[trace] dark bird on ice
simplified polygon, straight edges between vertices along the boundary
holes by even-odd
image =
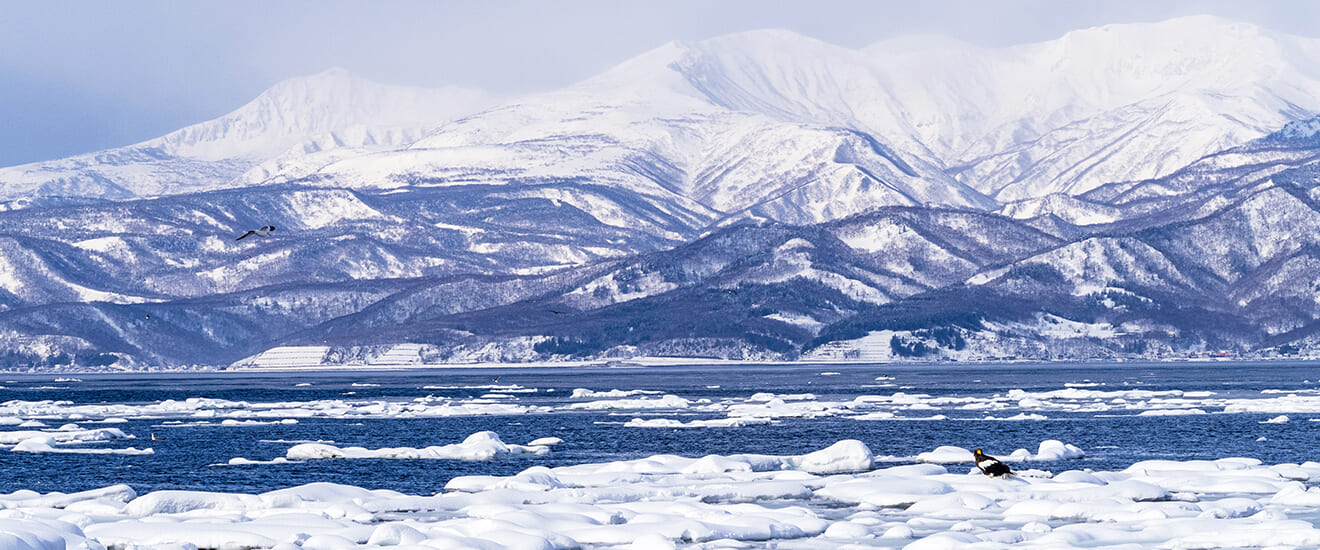
[[[974,449],[974,461],[979,470],[985,475],[995,477],[1003,477],[1015,475],[1008,466],[992,456],[984,454],[980,448]]]
[[[271,225],[267,225],[255,230],[250,230],[237,238],[236,240],[241,240],[249,236],[255,235],[261,237],[267,237],[275,230],[275,226]]]

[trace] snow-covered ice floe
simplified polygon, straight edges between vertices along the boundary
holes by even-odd
[[[693,401],[671,394],[667,394],[656,398],[647,397],[612,399],[603,399],[574,403],[568,406],[572,409],[592,410],[621,409],[635,410],[642,409],[687,409],[693,405]]]
[[[1052,461],[1084,458],[1084,451],[1076,446],[1056,440],[1046,440],[1039,443],[1037,452],[1033,454],[1028,449],[1018,449],[999,458],[1011,461]],[[920,453],[911,459],[925,463],[944,464],[967,463],[972,461],[972,452],[964,448],[953,446],[942,446],[928,452]]]
[[[154,450],[150,448],[142,449],[131,447],[122,449],[108,448],[66,447],[59,446],[56,438],[48,435],[29,438],[22,441],[11,448],[11,452],[40,453],[71,454],[125,455],[130,456],[150,455],[154,454]]]
[[[386,458],[393,459],[439,459],[476,461],[489,460],[510,455],[542,455],[550,453],[550,446],[559,441],[546,438],[537,440],[541,444],[518,445],[504,443],[496,433],[488,431],[471,434],[461,443],[421,448],[411,448],[403,447],[395,448],[367,449],[360,447],[351,447],[343,448],[321,443],[306,443],[295,445],[286,452],[286,458],[290,460]]]
[[[640,395],[653,395],[662,393],[662,392],[650,390],[622,390],[614,389],[606,391],[597,391],[585,388],[577,388],[572,391],[571,396],[574,399],[608,399],[637,396]]]
[[[1308,390],[1263,390],[1256,394],[1221,395],[1210,391],[1107,389],[1073,386],[1036,392],[1019,389],[984,395],[933,395],[910,391],[876,392],[877,388],[857,388],[870,394],[822,397],[812,393],[781,394],[763,393],[715,398],[696,398],[642,389],[574,389],[568,392],[508,385],[433,387],[489,390],[477,397],[430,396],[413,398],[327,399],[296,401],[254,402],[195,397],[151,403],[80,404],[67,401],[8,401],[0,404],[0,426],[43,429],[56,422],[121,422],[125,420],[158,419],[163,427],[192,425],[253,426],[276,422],[291,424],[305,418],[430,418],[495,415],[552,414],[568,411],[673,411],[710,417],[747,420],[707,425],[738,426],[757,424],[764,419],[843,417],[869,421],[938,420],[1035,421],[1059,418],[1061,414],[1084,414],[1151,417],[1220,414],[1267,414],[1273,416],[1320,413],[1320,392]]]
[[[858,440],[845,440],[820,451],[796,456],[742,455],[691,457],[660,455],[631,460],[550,468],[536,466],[511,476],[456,477],[434,495],[422,496],[319,482],[255,495],[171,490],[139,494],[125,484],[74,494],[19,492],[0,496],[0,548],[103,548],[160,547],[308,549],[370,547],[557,549],[586,548],[735,548],[762,547],[824,549],[858,546],[918,550],[936,548],[1131,548],[1320,547],[1320,487],[1320,463],[1267,465],[1250,458],[1181,461],[1147,460],[1118,471],[1033,471],[1033,475],[991,479],[974,471],[966,449],[942,448],[930,452],[962,460],[876,468],[870,450]],[[1070,449],[1065,443],[1042,442],[1038,456],[1050,449]]]
[[[659,418],[650,419],[634,418],[623,424],[627,427],[652,428],[717,428],[742,427],[750,425],[769,424],[773,420],[766,418],[729,418],[683,421],[673,419]]]
[[[542,437],[523,445],[504,443],[496,432],[485,431],[472,434],[460,443],[420,448],[403,447],[368,449],[361,447],[338,447],[327,441],[301,441],[286,451],[285,456],[267,460],[257,460],[240,457],[231,458],[226,465],[286,464],[295,461],[334,459],[420,459],[482,461],[493,460],[513,455],[524,455],[541,456],[549,453],[551,447],[563,443],[562,439],[555,437]]]
[[[189,418],[198,420],[221,419],[252,419],[288,421],[299,418],[412,418],[526,414],[535,410],[527,405],[476,398],[462,399],[429,396],[404,400],[370,399],[333,399],[298,401],[252,402],[198,397],[141,404],[119,403],[78,404],[65,401],[8,401],[0,404],[0,418],[41,418],[73,420],[113,418],[140,419],[160,419]]]
[[[40,438],[49,438],[60,443],[83,443],[105,441],[120,439],[130,439],[134,437],[117,428],[82,429],[74,425],[66,425],[60,429],[48,431],[33,431],[29,430],[17,431],[0,431],[0,445],[13,445],[29,439]]]
[[[75,424],[66,424],[56,429],[43,431],[24,430],[14,431],[0,431],[0,447],[6,447],[13,452],[33,453],[127,455],[146,455],[155,454],[151,448],[139,449],[132,447],[121,449],[94,447],[80,447],[76,445],[105,442],[122,439],[133,439],[133,435],[128,434],[117,428],[84,429]]]

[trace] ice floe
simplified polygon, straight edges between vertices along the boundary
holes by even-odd
[[[218,424],[221,426],[233,427],[238,426],[252,426],[275,425],[293,425],[299,422],[295,419],[284,419],[276,421],[263,421],[247,419],[248,420],[237,420],[232,418],[223,420]]]
[[[504,443],[496,433],[488,431],[471,434],[461,443],[421,448],[400,447],[396,448],[367,449],[360,447],[352,447],[340,448],[333,445],[320,443],[306,443],[295,445],[286,452],[286,459],[293,460],[340,459],[385,458],[390,459],[438,459],[475,461],[488,460],[510,455],[543,455],[550,452],[550,445],[518,445]]]
[[[1040,421],[1049,419],[1044,415],[1033,413],[1019,413],[1015,415],[1004,417],[987,416],[980,419],[982,420],[1018,421]]]
[[[1215,392],[1121,388],[1066,387],[1039,391],[1018,389],[989,394],[956,394],[934,395],[909,390],[883,391],[879,388],[858,386],[856,394],[774,393],[762,392],[713,398],[641,389],[575,389],[565,392],[512,385],[486,384],[466,386],[426,386],[454,393],[481,391],[479,395],[432,395],[408,398],[347,398],[256,402],[199,397],[143,403],[78,403],[57,400],[9,401],[0,404],[0,426],[43,429],[61,422],[106,422],[147,419],[175,422],[215,422],[232,427],[309,418],[425,418],[467,416],[549,414],[568,411],[671,411],[732,419],[769,419],[847,417],[859,420],[930,420],[943,419],[1001,421],[1050,420],[1062,414],[1086,414],[1148,417],[1223,414],[1248,414],[1291,415],[1320,414],[1320,390],[1265,390],[1255,394],[1240,392],[1222,395]],[[748,425],[730,420],[728,425]],[[244,423],[222,423],[229,419]]]
[[[66,401],[10,401],[0,404],[0,417],[72,420],[110,418],[155,419],[191,418],[196,419],[274,419],[324,417],[396,418],[525,414],[531,411],[530,407],[521,404],[471,398],[464,399],[429,396],[404,400],[370,399],[340,399],[269,402],[262,403],[197,397],[183,400],[170,400],[141,404],[120,403],[100,404],[77,404]]]
[[[155,453],[152,449],[139,449],[132,447],[121,449],[78,446],[93,443],[99,443],[122,439],[133,439],[133,435],[128,434],[117,428],[84,429],[75,424],[66,424],[58,428],[44,431],[23,430],[19,431],[0,431],[0,446],[7,446],[11,452],[31,453],[123,455],[133,456],[148,455]]]
[[[1083,450],[1071,444],[1067,444],[1057,440],[1045,440],[1040,443],[1035,454],[1026,449],[1019,449],[1001,456],[1004,460],[1017,461],[1052,461],[1084,458],[1085,454]],[[931,451],[920,453],[910,459],[924,463],[941,464],[970,463],[973,455],[971,450],[955,446],[941,446]]]
[[[571,392],[571,397],[575,399],[604,399],[630,397],[640,395],[654,395],[663,393],[664,392],[649,390],[622,390],[614,389],[606,391],[597,391],[584,388],[576,388]]]
[[[1156,409],[1141,411],[1137,416],[1176,416],[1199,415],[1207,414],[1207,411],[1197,408],[1186,408],[1184,409]]]
[[[569,406],[573,409],[595,410],[608,409],[627,409],[631,410],[644,409],[686,409],[694,403],[687,399],[671,394],[667,394],[657,398],[644,397],[633,399],[605,399],[574,403]]]
[[[0,445],[14,445],[26,440],[37,438],[49,438],[59,443],[81,443],[133,438],[135,436],[128,434],[117,428],[80,429],[81,428],[49,431],[0,431]]]
[[[1320,531],[1313,522],[1320,514],[1320,463],[1266,465],[1252,458],[1141,461],[1119,471],[1060,470],[1000,479],[976,474],[967,449],[944,447],[919,454],[937,461],[877,468],[869,449],[857,440],[844,440],[817,452],[787,456],[756,455],[656,456],[631,460],[548,468],[536,465],[512,476],[459,476],[434,495],[414,495],[321,482],[257,494],[164,490],[139,495],[125,484],[71,494],[20,492],[0,496],[0,548],[103,548],[156,547],[321,549],[371,547],[559,549],[582,548],[733,548],[766,547],[816,549],[856,546],[888,548],[1139,548],[1320,547]],[[1074,447],[1051,439],[1041,442],[1032,459],[1071,458]],[[483,442],[496,441],[491,435],[473,434]],[[1075,461],[1047,463],[1066,468]]]
[[[13,452],[39,453],[88,454],[117,455],[127,455],[131,456],[150,455],[154,454],[154,450],[150,448],[142,449],[131,447],[123,449],[80,447],[56,447],[57,441],[55,437],[49,435],[29,438],[18,443],[9,450]]]
[[[662,418],[648,419],[634,418],[623,424],[627,427],[648,428],[717,428],[742,427],[750,425],[768,424],[773,421],[768,418],[727,418],[700,420],[693,420],[685,422],[679,420]]]

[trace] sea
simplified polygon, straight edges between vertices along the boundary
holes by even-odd
[[[148,406],[199,398],[249,403],[281,402],[290,404],[407,402],[425,398],[522,404],[532,412],[419,418],[305,415],[294,422],[230,426],[198,421],[185,412],[177,417],[127,415],[112,425],[134,438],[95,445],[150,447],[154,454],[140,456],[9,452],[0,446],[0,491],[71,492],[127,483],[140,494],[167,489],[255,493],[319,481],[422,495],[438,494],[454,476],[514,474],[529,467],[608,462],[666,454],[694,457],[735,454],[800,455],[849,438],[859,440],[893,465],[915,461],[916,455],[945,445],[1005,453],[1023,447],[1033,452],[1041,441],[1058,440],[1084,450],[1084,459],[1019,467],[1115,470],[1149,459],[1187,460],[1250,456],[1270,464],[1316,461],[1320,412],[1292,411],[1283,424],[1276,412],[1224,412],[1211,405],[1222,400],[1312,396],[1320,391],[1320,367],[1305,361],[1161,363],[851,364],[614,366],[407,369],[358,371],[221,371],[56,375],[0,374],[0,410],[31,404]],[[296,442],[320,441],[340,447],[421,447],[456,443],[478,431],[495,431],[504,442],[522,444],[548,436],[563,440],[545,455],[515,455],[487,461],[400,459],[315,460],[243,465],[229,464],[236,457],[265,461],[280,457]],[[633,418],[667,418],[684,421],[725,418],[726,405],[764,401],[766,393],[800,401],[853,402],[864,396],[923,396],[917,401],[943,403],[906,409],[894,419],[862,420],[838,412],[775,418],[768,423],[732,427],[646,428],[625,425]],[[643,396],[673,395],[707,406],[679,409],[573,408],[575,390],[648,390]],[[1038,411],[1029,400],[992,414],[977,408],[976,403],[1005,402],[1006,396],[1061,391],[1098,391],[1096,397],[1072,400],[1085,406]],[[1191,395],[1208,405],[1195,414],[1143,415],[1130,402],[1145,395]],[[52,417],[43,420],[52,430],[79,419]]]

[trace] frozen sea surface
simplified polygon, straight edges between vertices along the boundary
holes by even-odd
[[[1311,462],[1320,427],[1320,371],[1311,363],[1214,363],[1178,364],[1016,365],[683,366],[635,369],[569,368],[139,375],[6,376],[0,386],[0,460],[6,473],[1,484],[0,520],[54,518],[50,533],[106,544],[302,545],[427,543],[439,547],[667,547],[672,544],[830,548],[851,544],[884,547],[1180,547],[1319,546],[1320,464]],[[1003,480],[968,474],[974,446],[1005,460],[1021,475]],[[134,538],[141,524],[216,521],[216,533],[248,533],[251,544],[202,529],[154,529],[155,539]],[[490,530],[511,533],[508,540],[491,539]],[[345,540],[315,539],[317,532]]]
[[[1320,411],[1320,368],[1310,363],[1211,363],[1190,364],[850,366],[694,366],[635,369],[579,368],[137,375],[80,375],[77,380],[11,375],[0,379],[0,449],[19,443],[29,432],[47,430],[64,449],[152,448],[152,456],[0,453],[0,490],[79,491],[125,482],[139,491],[178,489],[260,492],[318,480],[430,495],[458,474],[510,475],[532,466],[556,466],[640,458],[656,454],[801,454],[846,439],[863,440],[879,458],[899,463],[940,446],[979,447],[1000,457],[1053,438],[1081,447],[1087,454],[1074,468],[1120,469],[1140,460],[1251,457],[1270,463],[1310,461],[1320,432]],[[292,463],[260,468],[219,467],[237,457],[261,462],[284,456],[295,444],[320,442],[340,447],[419,448],[456,443],[480,431],[493,431],[509,444],[524,444],[546,436],[564,440],[545,455],[521,453],[490,462],[391,460]],[[105,429],[116,429],[132,439],[105,437]],[[72,423],[89,434],[57,430]],[[19,422],[40,423],[45,428],[21,427]],[[1287,423],[1267,423],[1284,414]]]

